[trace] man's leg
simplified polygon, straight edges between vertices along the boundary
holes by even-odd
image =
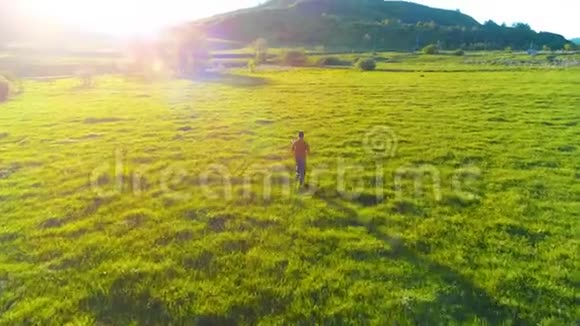
[[[301,184],[303,185],[305,184],[305,180],[307,171],[306,159],[303,160],[302,179]]]
[[[300,174],[301,176],[300,171],[301,171],[300,168],[300,161],[297,157],[296,160],[296,177],[295,175],[296,181],[299,181],[300,179]]]
[[[306,164],[305,159],[297,159],[297,174],[298,180],[300,183],[300,185],[303,185],[305,180],[306,166]]]

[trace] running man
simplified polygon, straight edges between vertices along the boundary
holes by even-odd
[[[308,144],[304,139],[304,132],[300,131],[298,135],[298,139],[292,143],[292,150],[294,154],[296,161],[296,179],[300,182],[300,186],[304,185],[306,174],[306,160],[307,156],[310,152],[310,148]]]

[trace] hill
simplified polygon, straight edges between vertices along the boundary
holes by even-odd
[[[536,33],[526,24],[518,24],[514,27],[500,26],[491,21],[482,25],[473,18],[458,11],[438,9],[405,1],[359,0],[272,0],[254,8],[232,12],[197,21],[192,24],[212,37],[245,42],[249,42],[259,37],[264,37],[274,44],[281,45],[321,45],[333,48],[399,50],[408,50],[434,43],[450,49],[461,47],[480,49],[504,48],[508,46],[517,49],[527,49],[532,43],[540,46],[547,45],[555,49],[563,47],[567,40],[560,35],[549,33]]]
[[[572,41],[572,42],[576,44],[579,44],[580,46],[580,38],[575,38],[570,40]]]

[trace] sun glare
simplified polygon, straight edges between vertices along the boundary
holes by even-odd
[[[29,12],[34,13],[36,17],[48,18],[63,24],[75,26],[81,29],[120,36],[148,36],[153,35],[164,27],[203,16],[209,7],[201,2],[195,1],[189,1],[177,2],[173,5],[167,5],[166,1],[107,0],[91,1],[59,0],[48,1],[34,0],[24,0],[25,9]]]

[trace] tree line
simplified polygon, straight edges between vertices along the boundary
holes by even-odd
[[[510,47],[515,50],[525,50],[535,46],[539,51],[544,46],[554,49],[562,49],[570,42],[560,35],[551,33],[534,31],[527,23],[517,23],[511,26],[500,25],[490,20],[481,25],[461,26],[440,25],[432,21],[420,21],[416,23],[405,23],[397,19],[369,20],[355,20],[342,16],[326,14],[316,17],[274,12],[269,15],[237,16],[201,27],[210,35],[221,38],[249,42],[259,37],[264,37],[276,46],[313,46],[317,45],[338,49],[407,51],[420,49],[429,44],[438,44],[441,49],[494,50]]]

